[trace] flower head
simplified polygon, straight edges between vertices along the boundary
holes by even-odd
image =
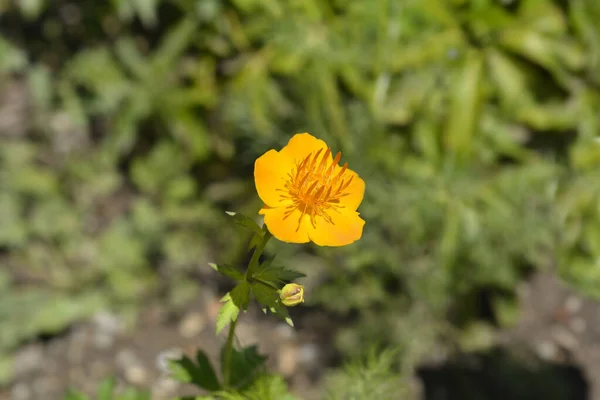
[[[280,296],[281,302],[286,306],[290,307],[295,306],[303,302],[304,302],[304,288],[302,285],[291,283],[286,285],[281,289]]]
[[[356,211],[364,195],[365,183],[356,173],[349,169],[347,163],[340,167],[341,151],[334,156],[325,142],[307,133],[301,133],[293,136],[285,147],[278,151],[270,150],[256,160],[254,174],[257,191],[265,205],[260,211],[271,234],[281,241],[295,243],[305,243],[311,241],[321,246],[344,246],[361,238],[364,222]]]

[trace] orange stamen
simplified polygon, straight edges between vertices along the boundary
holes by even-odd
[[[339,200],[349,194],[346,190],[353,180],[353,176],[347,174],[347,163],[345,163],[338,173],[332,178],[332,174],[341,159],[341,152],[337,153],[332,163],[327,167],[328,162],[331,158],[331,149],[327,148],[325,152],[321,149],[308,155],[293,168],[288,175],[288,179],[282,192],[281,198],[293,202],[286,207],[284,219],[297,210],[301,212],[298,222],[298,230],[305,215],[309,217],[311,225],[315,228],[318,216],[328,223],[334,223],[329,213],[334,212],[339,213],[342,206]]]

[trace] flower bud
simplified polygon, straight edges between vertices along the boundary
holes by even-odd
[[[280,297],[282,304],[289,307],[298,305],[304,301],[304,288],[302,285],[291,283],[284,286],[280,292]]]

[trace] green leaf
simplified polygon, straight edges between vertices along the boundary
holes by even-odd
[[[450,113],[445,134],[446,144],[447,148],[454,157],[459,161],[465,161],[470,158],[474,144],[474,138],[477,127],[478,115],[483,67],[482,57],[477,53],[473,52],[468,54],[465,58],[462,68],[458,72],[452,90],[450,105]]]
[[[271,256],[265,257],[265,260],[257,267],[255,273],[252,275],[255,275],[268,269],[271,268],[273,262],[275,258],[275,255]]]
[[[115,51],[119,59],[129,71],[136,79],[141,81],[147,78],[150,74],[149,66],[147,61],[140,53],[133,39],[128,37],[126,37],[118,40],[115,45]]]
[[[287,269],[281,266],[275,266],[271,264],[272,260],[270,260],[263,263],[259,269],[253,274],[252,278],[260,280],[278,286],[282,285],[282,284],[294,281],[296,279],[301,278],[306,276],[305,274],[295,271]]]
[[[266,357],[259,354],[257,345],[253,345],[248,347],[244,348],[239,351],[234,348],[232,350],[230,364],[230,384],[234,387],[241,389],[245,388],[254,381],[254,377],[259,370],[265,363]],[[225,352],[226,346],[224,345],[221,350],[221,365],[224,365]]]
[[[224,302],[224,303],[220,310],[217,318],[216,327],[216,333],[218,334],[228,325],[233,321],[237,319],[240,309],[231,299],[229,292],[220,302]]]
[[[155,26],[157,19],[156,13],[158,4],[158,0],[132,0],[133,4],[140,19],[145,26]]]
[[[251,288],[249,283],[246,281],[241,281],[230,293],[230,297],[232,302],[242,311],[246,311],[250,301],[250,292]]]
[[[268,309],[274,314],[284,320],[291,326],[294,327],[293,322],[286,307],[281,304],[279,294],[277,290],[266,285],[260,282],[254,282],[252,285],[252,293],[262,308],[265,313]]]
[[[553,73],[557,71],[558,65],[554,52],[554,41],[541,33],[529,28],[515,28],[503,32],[500,43],[504,47],[542,66],[546,68]]]
[[[494,49],[489,49],[486,53],[486,59],[492,81],[494,82],[502,101],[502,105],[508,110],[513,110],[523,106],[523,104],[530,101],[530,93],[527,86],[526,76],[523,70],[514,60],[503,53]]]
[[[186,383],[191,383],[193,379],[193,374],[192,372],[194,368],[193,363],[187,356],[183,356],[181,359],[175,360],[167,360],[168,369],[170,373],[172,378],[179,382]]]
[[[263,308],[270,309],[276,306],[276,305],[279,300],[279,295],[277,290],[259,282],[256,282],[251,284],[252,292],[254,296],[258,302]]]
[[[282,376],[262,374],[255,379],[250,387],[249,387],[240,394],[239,400],[295,400],[296,398],[288,392],[287,384]],[[238,400],[238,398],[232,398],[226,400]]]
[[[249,251],[256,247],[261,243],[263,238],[262,237],[255,234],[254,234],[251,239],[248,246],[248,251]]]
[[[271,308],[271,312],[285,321],[289,326],[294,327],[294,324],[292,320],[286,307],[284,306],[279,302],[277,303],[276,303],[275,307]]]
[[[218,390],[220,389],[220,385],[218,379],[214,370],[206,354],[202,351],[198,350],[196,354],[196,359],[200,375],[198,379],[199,385],[204,388],[211,391]]]
[[[237,281],[240,281],[244,279],[244,274],[240,271],[234,267],[229,265],[225,264],[219,266],[213,263],[209,263],[210,266],[216,271],[228,277]]]
[[[563,14],[558,5],[548,0],[528,0],[519,5],[518,13],[521,23],[543,33],[551,35],[563,35],[567,30],[567,25],[565,19],[565,14]]]
[[[173,377],[175,379],[181,382],[194,384],[199,387],[211,391],[215,391],[220,389],[221,387],[215,372],[211,365],[210,361],[207,356],[202,350],[198,350],[196,354],[196,365],[189,357],[185,356],[178,360],[170,360],[168,364]]]
[[[104,380],[103,380],[100,385],[97,391],[97,400],[112,400],[113,398],[113,392],[115,387],[115,383],[116,383],[114,378],[108,378]]]
[[[154,54],[152,61],[152,67],[156,73],[162,74],[167,71],[169,66],[175,63],[188,46],[193,34],[196,31],[197,23],[193,18],[184,18],[177,26],[170,30],[168,34],[162,39],[160,46]],[[147,82],[152,84],[154,82]]]
[[[170,119],[171,130],[176,138],[180,141],[183,147],[190,150],[196,161],[200,161],[204,159],[210,154],[211,148],[207,130],[202,121],[191,112],[183,107],[188,105],[182,105],[176,104],[170,109],[166,110],[166,117]]]
[[[261,239],[264,235],[262,230],[255,221],[248,217],[242,214],[230,211],[226,211],[226,215],[232,216],[237,224],[246,228],[252,231],[257,236]]]
[[[89,398],[84,394],[73,389],[69,389],[65,395],[64,400],[89,400]]]

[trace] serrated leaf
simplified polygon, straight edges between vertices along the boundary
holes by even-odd
[[[272,264],[268,264],[265,268],[261,267],[252,277],[253,278],[279,286],[285,283],[291,282],[299,278],[305,277],[306,275],[302,273],[285,268],[281,266],[273,266]]]
[[[246,281],[242,281],[229,293],[220,300],[224,303],[219,312],[216,325],[217,325],[217,334],[221,332],[221,330],[231,322],[236,320],[239,314],[240,310],[246,311],[250,300],[250,292],[251,288],[249,283]]]
[[[279,295],[277,291],[273,288],[267,286],[259,282],[251,284],[252,292],[255,298],[262,307],[270,309],[270,308],[274,307],[279,300]]]
[[[260,367],[264,365],[266,358],[258,353],[258,347],[253,345],[239,350],[232,348],[231,359],[230,358],[229,384],[239,389],[243,389],[253,382],[253,378],[258,371]],[[224,361],[226,345],[224,345],[221,350],[221,365],[225,365]]]
[[[271,312],[284,320],[285,320],[286,323],[292,327],[294,327],[293,321],[292,320],[286,307],[284,306],[279,302],[271,309]]]
[[[230,292],[230,296],[231,300],[237,307],[243,311],[246,311],[250,301],[250,292],[251,288],[249,283],[246,281],[242,281]]]
[[[170,360],[168,364],[173,378],[181,382],[194,384],[199,387],[211,391],[219,390],[221,386],[209,360],[205,353],[201,350],[197,350],[196,355],[196,365],[189,357],[185,356],[178,360]]]
[[[240,281],[244,279],[244,274],[240,271],[234,267],[226,264],[218,265],[217,265],[213,263],[209,263],[209,264],[213,269],[221,274],[237,281]]]
[[[218,379],[214,370],[206,354],[201,350],[197,350],[196,357],[198,368],[199,375],[198,377],[197,384],[202,387],[210,391],[220,390],[220,385]]]
[[[281,268],[277,273],[279,279],[284,282],[291,282],[297,279],[302,278],[307,276],[305,274],[294,270],[288,269],[281,267]]]
[[[255,275],[267,270],[271,267],[273,262],[275,258],[274,254],[273,256],[266,257],[262,263],[257,267],[255,273],[252,275]]]
[[[224,302],[224,303],[220,310],[217,318],[216,327],[216,333],[219,334],[222,330],[224,328],[237,318],[239,314],[240,308],[231,301],[231,297],[229,293],[220,301]]]
[[[287,308],[283,306],[280,302],[279,292],[273,288],[270,287],[259,282],[252,283],[252,292],[258,303],[260,304],[263,311],[265,314],[267,309],[282,319],[286,321],[289,325],[293,327],[293,322],[290,317]]]
[[[253,234],[248,246],[248,251],[249,251],[258,246],[262,241],[262,236],[260,236],[256,234]]]
[[[193,364],[190,359],[186,356],[185,356],[178,360],[167,360],[168,369],[170,373],[172,378],[179,382],[186,383],[192,382],[192,376]]]
[[[288,392],[287,385],[283,377],[276,375],[270,375],[263,374],[252,382],[252,386],[243,392],[244,400],[295,400],[296,398]]]
[[[237,224],[246,228],[250,230],[255,233],[255,235],[262,239],[264,235],[263,231],[254,220],[242,214],[230,211],[226,211],[226,215],[232,216]]]

